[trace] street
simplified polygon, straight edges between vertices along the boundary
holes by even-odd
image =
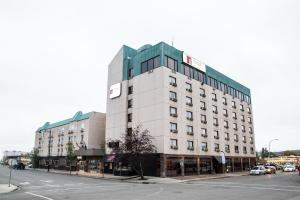
[[[6,194],[0,194],[0,200],[43,200],[41,199],[53,200],[72,199],[77,200],[82,199],[86,200],[103,199],[144,200],[156,198],[157,200],[182,199],[197,200],[202,199],[217,200],[221,199],[240,200],[251,200],[255,199],[262,200],[300,200],[300,176],[296,173],[283,173],[279,172],[274,175],[250,176],[245,176],[217,179],[197,181],[182,183],[148,184],[137,184],[111,180],[106,180],[81,177],[57,174],[30,170],[13,170],[12,177],[12,183],[16,185],[21,186],[19,190]],[[7,183],[9,174],[9,169],[0,166],[0,183]]]

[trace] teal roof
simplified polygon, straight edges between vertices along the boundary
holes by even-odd
[[[152,45],[147,44],[136,50],[123,44],[123,80],[129,80],[128,74],[129,68],[133,68],[134,75],[136,76],[141,74],[141,63],[147,60],[156,56],[160,56],[161,66],[165,65],[164,64],[164,55],[170,56],[178,61],[178,72],[183,74],[184,72],[182,61],[183,61],[182,55],[183,51],[177,49],[172,46],[165,43],[166,42],[161,42],[152,46]],[[250,89],[225,75],[210,67],[206,65],[206,76],[209,76],[232,87],[233,88],[245,94],[246,95],[251,96]]]
[[[57,122],[51,124],[50,122],[46,122],[42,127],[38,128],[37,132],[38,131],[41,131],[54,128],[68,124],[75,121],[79,121],[87,119],[89,119],[91,115],[93,112],[86,113],[84,114],[80,111],[79,111],[71,118],[67,119]]]

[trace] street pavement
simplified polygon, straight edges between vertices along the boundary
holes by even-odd
[[[255,199],[260,200],[300,200],[300,176],[296,173],[278,173],[274,175],[250,176],[241,176],[218,179],[194,181],[180,183],[176,182],[172,183],[144,184],[132,183],[116,180],[107,180],[73,176],[43,172],[44,171],[22,170],[13,170],[12,177],[12,183],[21,187],[16,191],[5,194],[0,194],[0,200],[61,200],[65,199],[84,200],[109,199],[118,200],[150,200],[154,198],[158,200],[173,200],[182,199],[197,200],[201,199],[210,200],[218,200],[222,199],[235,200],[251,200]],[[0,166],[0,185],[8,182],[9,170]]]

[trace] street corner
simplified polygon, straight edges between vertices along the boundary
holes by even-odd
[[[2,194],[12,192],[18,189],[18,186],[17,186],[10,184],[10,186],[7,184],[0,184],[0,194]]]

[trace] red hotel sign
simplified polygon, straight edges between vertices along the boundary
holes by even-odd
[[[206,70],[205,63],[202,62],[190,56],[184,52],[183,53],[183,62],[200,70],[201,71],[205,72]]]

